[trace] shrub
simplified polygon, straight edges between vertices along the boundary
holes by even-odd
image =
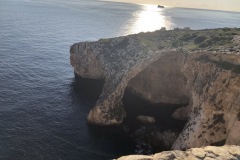
[[[159,45],[158,48],[159,49],[163,49],[166,48],[162,45]]]
[[[161,27],[160,31],[166,31],[166,27]]]
[[[206,42],[201,42],[203,43],[199,44],[199,48],[205,48],[209,46],[209,45],[211,45]]]
[[[181,40],[186,41],[192,40],[194,38],[198,36],[195,34],[186,34],[182,36],[181,39]]]
[[[215,36],[215,35],[211,37],[213,42],[216,42],[221,40],[222,38],[219,36]]]
[[[235,28],[236,31],[240,31],[240,28]]]
[[[182,29],[178,27],[173,29],[176,31],[178,31]]]
[[[174,48],[178,48],[176,47],[182,46],[182,42],[176,40],[172,42],[172,47]]]
[[[189,27],[184,27],[184,30],[191,30],[191,28]]]
[[[230,31],[231,31],[231,28],[223,28],[222,30],[225,32]]]
[[[203,42],[203,41],[207,39],[207,37],[205,36],[199,36],[195,38],[194,41],[195,44],[199,44]]]

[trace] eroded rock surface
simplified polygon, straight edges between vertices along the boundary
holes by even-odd
[[[189,103],[189,93],[186,87],[187,79],[183,73],[182,73],[181,69],[184,64],[187,57],[187,54],[183,51],[184,52],[179,52],[175,54],[170,53],[163,56],[154,62],[150,64],[147,68],[142,71],[136,76],[129,81],[127,88],[129,90],[143,99],[151,103],[156,104],[162,103],[169,104],[182,104],[184,105]]]
[[[212,144],[240,144],[240,56],[240,45],[236,37],[240,34],[240,29],[220,29],[214,30],[193,31],[189,30],[165,31],[158,31],[150,33],[144,33],[110,39],[104,39],[94,42],[83,42],[74,44],[71,48],[71,63],[74,68],[75,73],[82,77],[98,79],[105,79],[105,83],[101,94],[93,109],[90,112],[87,119],[89,123],[100,125],[113,125],[120,124],[126,115],[122,102],[123,93],[127,87],[133,93],[152,103],[182,104],[183,108],[176,111],[173,115],[176,119],[188,119],[186,126],[176,141],[173,145],[172,149],[184,149],[205,146]],[[182,109],[186,115],[181,116]]]
[[[87,119],[89,123],[101,125],[107,125],[120,124],[122,121],[125,115],[124,109],[121,100],[123,96],[125,88],[127,87],[129,80],[136,76],[138,73],[144,69],[150,64],[158,59],[164,55],[168,53],[176,54],[179,52],[175,51],[157,50],[152,49],[142,42],[138,36],[132,36],[128,37],[121,37],[113,39],[105,40],[101,40],[97,42],[86,42],[74,44],[71,48],[71,63],[74,67],[74,70],[79,76],[87,78],[105,78],[105,82],[102,93],[94,108],[90,112]]]
[[[181,151],[177,150],[171,151],[167,151],[159,153],[152,155],[147,156],[143,155],[134,155],[124,156],[117,159],[118,160],[239,160],[240,158],[240,146],[230,146],[226,145],[221,147],[209,146],[202,148],[193,148],[186,151]]]
[[[174,149],[184,149],[194,147],[199,147],[221,142],[224,144],[240,144],[240,138],[236,132],[240,133],[239,119],[237,118],[240,111],[240,75],[233,70],[229,70],[225,68],[226,63],[232,67],[240,69],[239,66],[232,63],[226,62],[223,58],[220,62],[215,57],[213,61],[214,55],[204,53],[205,54],[196,57],[195,60],[187,60],[183,68],[183,72],[188,78],[188,82],[187,84],[188,88],[191,88],[191,95],[193,104],[191,114],[189,119],[183,131],[180,135],[173,146]],[[238,59],[240,58],[237,54],[234,58]],[[215,55],[216,57],[222,56],[221,55]]]

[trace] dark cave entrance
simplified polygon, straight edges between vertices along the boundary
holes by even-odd
[[[177,109],[181,107],[189,105],[187,104],[170,104],[164,103],[152,104],[132,93],[127,89],[126,90],[122,99],[124,106],[126,113],[127,111],[127,116],[124,121],[130,124],[137,125],[140,123],[136,118],[136,117],[141,115],[153,117],[156,121],[155,124],[165,129],[172,129],[177,131],[181,131],[185,125],[186,121],[182,120],[177,120],[173,118],[172,119],[172,115],[176,109]]]
[[[138,96],[134,94],[127,88],[124,93],[122,100],[125,110],[127,114],[126,118],[124,120],[124,124],[127,124],[134,128],[138,126],[142,125],[136,118],[137,116],[142,115],[147,116],[154,117],[156,121],[155,125],[161,126],[164,129],[172,129],[177,131],[181,131],[185,125],[186,121],[178,120],[172,118],[172,115],[175,110],[181,107],[188,105],[187,103],[183,104],[170,104],[164,103],[152,104]],[[82,78],[75,74],[75,82],[73,88],[74,89],[79,92],[79,91],[94,101],[98,101],[97,100],[100,95],[101,94],[104,83],[104,79],[97,80],[95,79]]]
[[[151,154],[163,151],[171,150],[171,148],[176,139],[182,130],[187,121],[188,120],[177,120],[171,117],[176,109],[187,105],[189,104],[165,104],[167,103],[152,104],[133,94],[128,90],[126,90],[122,99],[127,116],[124,120],[123,124],[127,129],[129,135],[131,135],[134,140],[136,145],[136,150],[135,148],[136,153],[141,154]],[[136,118],[141,115],[154,117],[156,123],[148,124],[144,124]]]
[[[93,100],[93,101],[97,101],[102,91],[102,90],[104,83],[104,79],[95,79],[83,78],[79,76],[75,73],[73,74],[75,75],[74,77],[75,79],[72,88],[74,91],[79,93],[80,92],[86,96],[87,97]]]
[[[168,54],[160,59],[156,60],[145,68],[129,81],[122,100],[127,116],[124,121],[124,124],[127,124],[132,131],[139,150],[141,154],[150,154],[162,151],[170,150],[173,144],[182,130],[187,121],[188,116],[191,109],[189,91],[187,87],[187,79],[181,69],[185,61],[185,56],[182,54]],[[155,123],[144,124],[140,121],[138,116],[145,116],[155,119]]]
[[[133,93],[127,88],[124,93],[122,100],[127,115],[123,122],[120,126],[102,127],[89,125],[89,129],[94,132],[97,131],[99,135],[101,132],[104,136],[108,132],[112,134],[112,130],[118,131],[117,134],[121,132],[127,136],[129,141],[133,141],[135,147],[135,153],[144,154],[150,154],[162,151],[170,150],[172,145],[179,134],[185,125],[186,121],[178,120],[172,118],[173,112],[180,107],[186,106],[189,103],[181,104],[170,104],[164,103],[152,104]],[[88,98],[96,102],[100,94],[101,94],[104,83],[104,79],[98,80],[83,78],[75,74],[75,82],[73,87],[77,92],[81,92],[83,94]],[[155,117],[156,122],[153,124],[144,124],[138,121],[136,117],[140,115]],[[163,138],[167,141],[162,144]],[[170,140],[168,142],[166,135]]]
[[[185,62],[185,54],[167,54],[167,55],[157,60],[150,64],[129,81],[125,90],[122,100],[127,115],[120,126],[103,127],[95,126],[90,126],[91,130],[98,131],[98,135],[102,130],[102,134],[111,133],[112,130],[119,130],[116,134],[121,133],[126,135],[122,140],[122,141],[127,137],[133,142],[135,153],[140,154],[152,154],[158,152],[170,150],[173,144],[182,130],[187,121],[187,117],[191,108],[186,108],[191,103],[190,100],[189,91],[187,87],[187,79],[182,72],[181,68]],[[90,97],[94,97],[94,101],[96,102],[102,90],[104,84],[104,80],[96,80],[80,78],[76,74],[76,87]],[[172,118],[173,113],[178,109],[185,107],[187,112],[177,112],[180,116],[185,114],[185,120],[179,120]],[[141,115],[151,117],[155,119],[155,123],[146,124],[141,122],[137,117]]]

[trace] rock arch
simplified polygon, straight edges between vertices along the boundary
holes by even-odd
[[[71,48],[71,63],[74,67],[75,72],[82,77],[99,79],[105,77],[105,83],[102,92],[94,108],[90,112],[87,119],[89,123],[101,125],[109,125],[120,124],[125,116],[125,112],[121,100],[125,90],[130,80],[142,71],[152,63],[156,61],[162,57],[181,54],[182,55],[177,57],[183,57],[183,61],[184,59],[185,53],[174,50],[152,50],[147,46],[134,37],[120,37],[115,39],[111,39],[107,42],[101,40],[97,43],[87,42],[74,44]]]
[[[192,147],[199,147],[208,145],[223,141],[227,144],[240,144],[239,132],[240,124],[240,83],[239,66],[240,58],[239,54],[230,54],[216,53],[205,51],[200,51],[192,52],[181,49],[176,50],[166,47],[160,48],[150,41],[151,37],[144,39],[142,34],[104,40],[104,39],[94,42],[77,43],[71,46],[71,63],[74,68],[75,73],[82,77],[91,78],[105,78],[105,82],[102,93],[97,101],[95,106],[90,112],[87,119],[89,123],[100,125],[116,125],[121,123],[125,115],[121,100],[125,89],[129,83],[132,88],[131,81],[142,71],[152,64],[162,59],[166,60],[172,56],[182,59],[178,69],[184,75],[186,84],[183,92],[189,98],[190,104],[188,110],[192,110],[189,119],[183,131],[173,145],[173,149],[184,149]],[[152,96],[144,96],[152,100]],[[161,97],[160,100],[167,100]]]

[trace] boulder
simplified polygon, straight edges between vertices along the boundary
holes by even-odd
[[[155,118],[153,117],[141,115],[140,115],[136,117],[138,121],[144,124],[152,124],[156,122]]]

